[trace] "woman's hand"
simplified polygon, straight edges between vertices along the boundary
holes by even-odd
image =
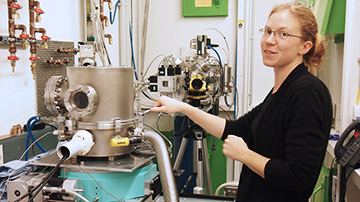
[[[153,112],[161,112],[170,114],[179,112],[189,117],[190,119],[203,128],[209,133],[218,138],[221,138],[225,127],[226,121],[225,119],[208,113],[203,111],[184,102],[179,101],[165,96],[161,96],[153,106],[150,110]]]
[[[182,109],[186,103],[170,98],[166,96],[161,96],[156,102],[150,110],[152,111],[150,112],[160,112],[172,114],[171,113],[181,112],[182,110]]]
[[[267,163],[270,159],[255,152],[249,149],[247,145],[241,137],[239,137],[232,135],[228,135],[228,137],[224,140],[223,149],[223,153],[228,157],[234,160],[235,160],[239,161],[243,163],[260,176],[265,179],[265,167]]]
[[[234,135],[228,135],[228,137],[224,140],[223,149],[223,153],[228,157],[234,160],[236,160],[242,162],[247,154],[250,150],[249,150],[247,145],[241,137],[238,137]]]

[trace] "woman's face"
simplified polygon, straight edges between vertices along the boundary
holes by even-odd
[[[267,66],[277,68],[295,67],[303,61],[303,55],[308,51],[304,52],[305,44],[304,40],[302,39],[301,30],[300,26],[298,22],[288,10],[284,10],[273,14],[269,18],[265,27],[268,32],[265,32],[261,40],[261,47],[263,59],[263,63]],[[280,37],[280,34],[285,34],[293,35],[295,36]]]

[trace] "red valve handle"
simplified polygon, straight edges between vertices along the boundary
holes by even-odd
[[[34,10],[36,13],[43,14],[44,12],[42,9],[34,8]]]
[[[16,56],[8,56],[7,59],[10,60],[18,60],[18,57]]]
[[[29,57],[29,60],[32,61],[37,61],[38,59],[38,57],[34,56],[33,57]]]
[[[12,8],[19,9],[22,7],[18,4],[11,3],[10,6]]]
[[[50,40],[50,38],[51,37],[42,35],[41,38],[41,39],[46,40]]]
[[[20,34],[19,37],[22,38],[29,38],[29,35],[27,34]]]

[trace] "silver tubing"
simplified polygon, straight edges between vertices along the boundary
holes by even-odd
[[[208,151],[207,146],[206,139],[203,139],[202,141],[203,147],[204,167],[205,173],[205,177],[207,189],[207,194],[211,195],[212,193],[212,189],[211,180],[209,164]]]
[[[196,142],[197,149],[196,153],[197,165],[197,172],[196,185],[202,187],[204,187],[203,170],[203,163],[204,157],[203,153],[204,151],[202,146],[202,142],[203,141],[199,140],[194,141]]]
[[[173,168],[174,170],[179,169],[180,166],[183,159],[184,152],[185,152],[188,141],[188,139],[187,138],[183,138],[178,152]]]
[[[155,151],[158,162],[159,169],[161,178],[162,188],[163,186],[164,200],[166,202],[179,202],[179,198],[172,167],[171,166],[169,154],[165,142],[161,136],[153,131],[146,131],[144,135],[144,140],[148,141],[152,144]]]

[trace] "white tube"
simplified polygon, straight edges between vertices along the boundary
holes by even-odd
[[[221,184],[217,189],[216,188],[215,195],[219,195],[219,194],[221,190],[222,189],[226,187],[238,187],[238,182],[229,182]]]
[[[93,138],[91,133],[85,130],[80,130],[78,131],[77,131],[69,142],[59,142],[57,146],[57,153],[59,158],[62,159],[64,155],[69,157],[65,158],[68,159],[73,156],[79,154],[84,155],[89,152],[93,145],[94,145]]]

